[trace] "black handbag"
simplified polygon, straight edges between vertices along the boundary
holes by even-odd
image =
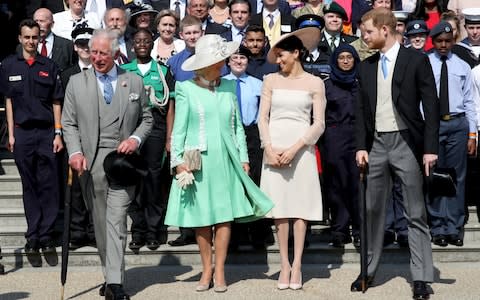
[[[431,171],[430,175],[427,179],[428,189],[429,195],[432,197],[439,196],[443,196],[452,197],[456,196],[457,190],[457,181],[456,172],[454,168],[439,168],[437,167]]]

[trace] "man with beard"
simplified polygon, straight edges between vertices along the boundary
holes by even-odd
[[[413,299],[429,299],[428,283],[433,281],[433,261],[424,198],[422,169],[427,177],[437,158],[438,146],[439,108],[432,68],[426,55],[405,48],[398,43],[395,35],[396,19],[390,9],[378,8],[366,13],[362,18],[364,40],[370,48],[379,49],[378,53],[364,60],[360,65],[358,75],[360,87],[355,120],[357,145],[356,160],[358,166],[364,169],[368,166],[365,215],[368,229],[367,236],[368,253],[367,288],[371,287],[379,264],[383,246],[386,206],[392,190],[392,174],[400,178],[406,215],[408,222],[408,239],[411,256],[410,265],[413,287]],[[362,291],[362,278],[360,275],[351,285],[351,292]],[[420,102],[423,109],[423,117],[420,111]]]
[[[132,41],[126,33],[127,25],[127,16],[125,10],[118,8],[112,8],[107,10],[104,17],[104,21],[106,28],[116,33],[118,37],[118,41],[120,49],[120,53],[116,59],[117,66],[126,63],[135,58],[135,54],[133,50],[133,45]]]

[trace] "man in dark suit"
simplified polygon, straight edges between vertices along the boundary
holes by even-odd
[[[106,11],[104,17],[104,21],[106,28],[110,30],[115,32],[118,36],[118,40],[120,51],[119,55],[116,60],[116,62],[118,65],[130,62],[132,60],[136,57],[135,53],[133,50],[133,42],[130,37],[126,33],[128,23],[128,19],[125,10],[120,8],[111,8]]]
[[[76,57],[73,50],[73,45],[71,41],[56,35],[51,31],[53,24],[53,16],[51,11],[45,8],[41,8],[36,10],[33,16],[34,21],[38,23],[40,27],[40,39],[38,47],[38,52],[42,55],[52,59],[58,66],[61,72],[76,61]]]
[[[220,34],[220,35],[229,29],[228,27],[218,24],[208,19],[209,13],[209,4],[208,0],[187,0],[186,13],[189,15],[198,18],[202,23],[202,31],[205,33],[209,32],[210,33]]]
[[[267,37],[270,45],[274,44],[278,40],[280,36],[284,34],[289,33],[295,30],[295,18],[291,14],[287,14],[283,13],[279,10],[279,0],[263,0],[264,5],[261,13],[256,14],[252,16],[250,23],[252,25],[258,25],[264,28],[266,37]]]
[[[367,287],[371,286],[379,263],[383,245],[386,204],[391,196],[392,174],[400,178],[406,215],[408,222],[408,237],[411,256],[410,265],[413,284],[413,299],[429,299],[427,283],[433,281],[433,261],[424,198],[422,168],[427,176],[437,159],[439,134],[439,108],[433,72],[428,59],[425,55],[405,48],[396,41],[395,34],[396,20],[391,10],[379,8],[369,12],[362,17],[362,23],[365,27],[364,38],[369,48],[378,49],[378,53],[364,60],[359,67],[359,76],[360,90],[357,103],[356,120],[357,154],[356,160],[359,167],[368,167],[366,198],[366,210],[368,257],[368,274]],[[362,291],[362,281],[360,276],[352,283],[351,291]],[[422,103],[424,118],[420,111],[420,103]]]
[[[335,49],[341,43],[351,43],[357,39],[357,37],[345,34],[342,31],[344,21],[348,19],[346,12],[340,5],[335,2],[333,2],[329,5],[324,6],[323,11],[324,15],[325,27],[321,35],[321,39],[318,46],[318,56],[315,60],[315,63],[319,65],[328,65],[330,61],[330,57]]]
[[[245,35],[245,31],[247,28],[250,20],[251,12],[251,8],[249,0],[232,0],[229,5],[230,19],[231,17],[232,24],[230,27],[220,26],[215,29],[211,26],[207,26],[205,34],[218,34],[224,38],[228,41],[237,41],[241,43]]]
[[[250,2],[252,10],[252,14],[256,14],[261,13],[261,12],[263,8],[263,0],[247,0]],[[285,0],[279,0],[278,2],[278,6],[279,10],[282,14],[289,15],[291,14],[291,9],[289,3]]]

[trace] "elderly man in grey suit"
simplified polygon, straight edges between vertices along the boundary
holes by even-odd
[[[95,235],[106,281],[100,290],[100,294],[107,299],[129,299],[122,286],[124,274],[124,256],[127,234],[126,219],[127,209],[134,195],[134,186],[128,187],[109,185],[103,168],[103,162],[107,154],[114,150],[128,155],[137,151],[150,132],[152,124],[152,117],[147,100],[142,79],[133,73],[127,73],[116,66],[114,61],[119,52],[118,41],[114,32],[99,29],[94,32],[89,44],[93,68],[71,77],[66,89],[62,119],[65,141],[68,146],[70,166],[82,176],[83,171],[89,170],[92,176],[94,188],[94,197],[91,211],[94,224]]]

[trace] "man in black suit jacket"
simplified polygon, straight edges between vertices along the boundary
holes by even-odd
[[[247,0],[250,1],[252,14],[254,15],[261,12],[263,8],[263,0],[257,1],[259,0]],[[279,0],[278,3],[278,8],[281,13],[286,15],[290,15],[291,13],[291,9],[289,3],[285,0]]]
[[[408,222],[408,237],[411,256],[411,269],[414,299],[428,299],[429,295],[426,283],[433,281],[433,260],[424,201],[422,168],[428,177],[430,168],[434,165],[437,159],[439,134],[439,108],[433,72],[428,58],[423,54],[405,48],[396,41],[395,36],[396,19],[389,9],[379,8],[369,12],[362,17],[362,23],[365,27],[364,39],[370,48],[379,49],[378,53],[364,60],[359,66],[359,77],[360,89],[356,112],[357,164],[361,167],[368,165],[366,200],[366,210],[368,257],[368,274],[367,287],[371,285],[379,263],[383,245],[385,216],[387,200],[391,197],[392,173],[400,178],[406,215]],[[362,291],[362,281],[360,275],[351,286],[352,291]],[[420,111],[420,103],[422,103],[424,118]]]
[[[283,13],[279,10],[279,0],[263,0],[264,6],[261,13],[252,16],[250,22],[251,25],[258,25],[264,28],[269,41],[269,46],[275,43],[281,35],[291,32],[295,30],[295,18],[291,14],[287,14]],[[269,32],[269,26],[271,19],[270,15],[273,15],[272,32]],[[278,22],[280,23],[278,27]],[[277,28],[277,30],[273,29]]]
[[[235,41],[242,42],[247,28],[249,24],[251,13],[251,9],[249,0],[232,0],[229,5],[230,19],[231,17],[232,25],[229,27],[221,26],[215,27],[207,25],[205,32],[205,34],[218,34],[224,38],[228,41]]]
[[[76,61],[76,56],[73,50],[73,44],[71,41],[55,35],[51,30],[53,23],[53,16],[51,11],[45,8],[40,8],[35,11],[33,18],[40,26],[40,38],[38,52],[42,54],[42,41],[46,42],[45,46],[47,50],[46,56],[54,61],[57,65],[61,72]]]
[[[133,42],[130,37],[131,36],[125,32],[127,31],[128,19],[126,13],[124,9],[114,7],[107,10],[104,16],[104,21],[106,28],[113,31],[117,33],[118,37],[119,44],[120,50],[120,55],[115,62],[118,64],[122,64],[127,63],[136,58],[135,52],[133,50]]]

